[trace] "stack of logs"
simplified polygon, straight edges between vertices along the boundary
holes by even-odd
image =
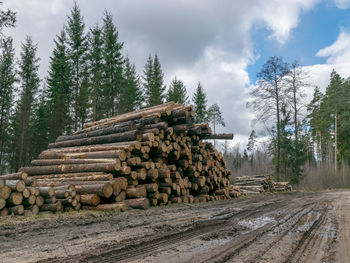
[[[50,204],[54,202],[55,203],[57,202],[54,196],[54,189],[50,187],[37,187],[35,180],[28,179],[28,175],[24,172],[18,172],[20,173],[9,174],[0,176],[0,215],[3,216],[10,214],[19,215],[23,215],[23,214],[27,216],[38,215],[39,211],[50,211]]]
[[[240,193],[243,194],[257,194],[265,192],[286,191],[288,191],[293,190],[292,189],[291,185],[287,182],[274,182],[271,175],[253,175],[251,176],[246,176],[234,177],[234,181],[233,185],[239,187],[240,189]]]
[[[85,124],[83,129],[69,136],[61,136],[39,155],[38,159],[32,161],[31,166],[21,168],[20,172],[27,175],[31,182],[35,181],[37,187],[44,189],[53,189],[52,198],[46,202],[50,205],[50,211],[67,211],[83,209],[124,211],[129,208],[147,208],[151,205],[155,206],[182,202],[189,203],[223,199],[228,199],[237,195],[229,186],[229,178],[230,172],[227,168],[223,155],[216,150],[211,143],[202,140],[205,139],[233,139],[233,134],[212,135],[208,124],[194,124],[194,114],[193,107],[170,102],[160,105],[102,120]]]

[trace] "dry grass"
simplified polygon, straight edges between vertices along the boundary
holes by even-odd
[[[300,190],[319,190],[339,188],[350,188],[350,168],[345,166],[337,171],[334,170],[334,168],[325,167],[319,168],[312,167],[305,169],[305,177],[296,188]]]

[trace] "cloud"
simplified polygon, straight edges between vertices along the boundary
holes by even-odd
[[[346,9],[350,7],[350,0],[333,0],[334,4],[339,8],[342,9]]]
[[[247,67],[254,62],[259,54],[255,53],[251,37],[251,29],[256,26],[265,27],[269,30],[271,39],[282,44],[287,41],[293,29],[298,26],[301,14],[313,8],[320,0],[272,0],[268,2],[264,0],[237,1],[225,0],[220,1],[204,0],[191,1],[185,0],[174,1],[170,0],[119,0],[115,1],[105,0],[94,0],[88,1],[76,0],[82,11],[87,28],[100,21],[106,8],[113,14],[115,23],[119,32],[120,40],[125,42],[125,51],[135,63],[139,73],[142,73],[143,67],[149,54],[157,51],[168,83],[176,76],[185,82],[191,96],[199,80],[207,91],[209,104],[218,103],[223,111],[227,127],[221,131],[236,133],[235,138],[248,138],[251,130],[250,123],[252,119],[252,115],[245,107],[250,84]],[[3,7],[12,9],[17,12],[18,22],[16,28],[8,31],[14,38],[17,54],[20,50],[20,42],[24,40],[26,34],[31,34],[35,42],[39,43],[39,55],[41,59],[41,74],[43,78],[47,73],[49,57],[53,49],[53,39],[60,31],[73,4],[73,0],[34,0],[30,1],[16,0],[6,1]]]

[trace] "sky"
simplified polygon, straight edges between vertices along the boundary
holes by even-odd
[[[149,55],[157,53],[161,63],[167,85],[176,77],[184,82],[191,98],[199,80],[207,93],[209,105],[216,103],[221,107],[226,124],[219,132],[234,132],[234,143],[240,143],[243,148],[251,131],[255,129],[261,134],[259,126],[252,126],[254,115],[246,107],[250,91],[256,84],[256,75],[270,56],[281,56],[283,60],[290,63],[297,60],[309,77],[309,85],[306,89],[306,100],[310,99],[316,84],[324,92],[329,82],[330,74],[333,68],[344,78],[350,77],[350,0],[217,0],[77,0],[87,28],[101,22],[105,9],[112,13],[119,35],[119,40],[124,42],[124,52],[135,64],[138,72],[142,74],[143,68]],[[41,63],[40,74],[42,80],[46,77],[50,58],[54,45],[53,40],[63,27],[73,5],[73,0],[3,0],[2,9],[9,8],[17,13],[17,27],[6,31],[13,37],[17,54],[19,54],[26,35],[30,35],[38,45],[38,54]]]

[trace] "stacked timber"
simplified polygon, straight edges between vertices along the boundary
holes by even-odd
[[[285,191],[292,190],[292,189],[291,185],[287,182],[277,182],[273,181],[273,179],[271,175],[253,175],[251,176],[246,176],[234,177],[234,181],[233,185],[239,187],[242,194],[257,194],[261,193],[266,192]]]
[[[45,201],[45,196],[54,192],[47,187],[42,188],[37,186],[35,180],[29,179],[27,174],[24,172],[20,172],[18,173],[9,174],[0,176],[0,216],[3,216],[11,214],[14,215],[24,215],[28,216],[37,215],[44,205]]]
[[[19,170],[37,183],[37,187],[49,187],[54,189],[53,200],[46,200],[52,207],[51,211],[68,211],[81,209],[123,211],[131,208],[138,208],[145,209],[150,206],[163,205],[174,203],[194,203],[212,200],[228,199],[237,195],[234,190],[229,188],[229,178],[230,172],[227,168],[223,155],[216,150],[213,145],[203,139],[232,139],[233,135],[229,134],[212,135],[208,123],[194,124],[194,114],[193,107],[170,102],[165,104],[152,107],[85,124],[83,129],[71,135],[58,137],[56,141],[48,145],[48,149],[41,152],[37,159],[32,161],[30,167],[24,167]],[[54,207],[60,202],[60,207]]]

